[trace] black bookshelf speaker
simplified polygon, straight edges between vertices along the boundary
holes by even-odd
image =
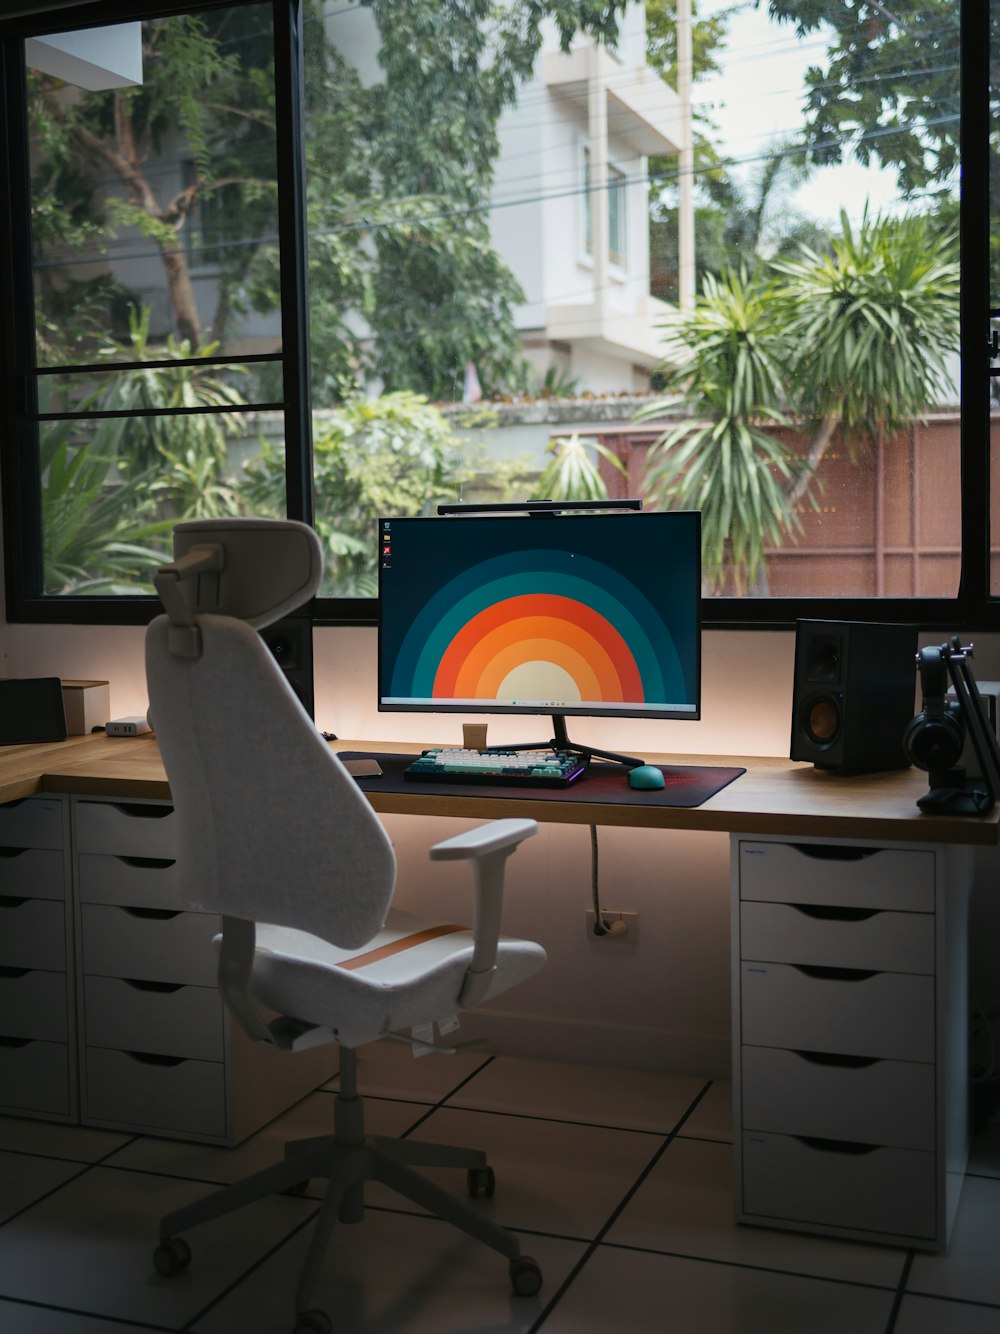
[[[915,626],[839,621],[802,620],[797,621],[790,758],[812,762],[819,768],[857,772],[905,768],[909,763],[903,744],[904,733],[915,714],[917,630]]]
[[[281,668],[300,701],[311,717],[315,717],[313,675],[312,622],[310,614],[292,614],[262,629],[259,633]]]

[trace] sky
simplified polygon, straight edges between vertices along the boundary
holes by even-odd
[[[758,10],[748,0],[740,12],[729,20],[727,47],[719,59],[723,75],[698,81],[693,88],[694,102],[719,126],[721,151],[738,160],[762,155],[774,139],[801,127],[805,69],[811,64],[824,64],[825,42],[821,32],[799,40],[792,24],[773,24],[766,12],[766,0]],[[869,197],[873,211],[888,211],[897,200],[895,172],[845,161],[843,165],[820,168],[793,196],[796,208],[819,221],[836,223],[843,206],[853,221],[859,218]],[[704,17],[731,7],[734,0],[699,0],[698,14]]]

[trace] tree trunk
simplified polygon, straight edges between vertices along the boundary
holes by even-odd
[[[816,472],[832,441],[833,436],[839,424],[839,418],[827,418],[822,421],[809,447],[802,469],[787,490],[788,503],[790,508],[794,507],[804,496],[815,476]]]

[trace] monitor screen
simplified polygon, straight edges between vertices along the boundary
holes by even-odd
[[[433,518],[383,517],[379,519],[379,707],[383,710],[606,716],[697,719],[700,715],[700,516],[697,512],[619,512],[546,515],[460,515]]]

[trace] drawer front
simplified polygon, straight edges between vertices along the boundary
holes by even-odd
[[[821,966],[932,974],[935,970],[934,914],[912,913],[751,901],[740,904],[741,955],[744,959]]]
[[[861,1065],[849,1060],[770,1048],[744,1047],[741,1053],[741,1121],[746,1130],[854,1141],[931,1152],[935,1149],[935,1104],[934,1067],[930,1064],[884,1060],[867,1060]]]
[[[61,902],[42,899],[24,899],[14,896],[1,896],[0,901],[0,967],[25,968],[61,972],[66,970],[65,931],[65,905]]]
[[[876,1148],[859,1152],[832,1147],[831,1141],[808,1142],[793,1137],[746,1132],[743,1137],[742,1183],[744,1212],[759,1218],[888,1234],[930,1241],[935,1239],[935,1191],[934,1154],[902,1149]]]
[[[42,849],[61,849],[64,843],[63,826],[63,803],[58,799],[37,797],[0,805],[0,846]]]
[[[67,1044],[41,1041],[14,1042],[9,1039],[0,1039],[0,1104],[6,1111],[25,1114],[40,1113],[68,1115],[70,1111],[69,1053]]]
[[[220,930],[219,917],[210,914],[175,912],[163,915],[152,909],[128,909],[97,904],[84,904],[81,911],[84,973],[105,976],[210,987],[216,984],[217,961],[212,939]]]
[[[851,974],[846,970],[807,972],[790,965],[745,961],[741,966],[742,1044],[926,1062],[934,1061],[934,981],[933,977],[893,973]]]
[[[931,912],[934,908],[934,852],[926,850],[853,848],[836,844],[800,844],[739,840],[740,895],[742,899],[884,909],[911,912]]]
[[[151,1057],[135,1053],[87,1047],[86,1052],[86,1097],[85,1120],[126,1125],[136,1129],[224,1137],[226,1128],[224,1067],[219,1063]]]
[[[0,847],[0,895],[63,900],[66,896],[66,878],[64,874],[63,852],[59,850],[44,850],[33,848]]]
[[[174,858],[176,854],[176,818],[170,804],[137,802],[119,803],[78,800],[75,804],[75,844],[78,852],[154,858]]]
[[[144,1051],[159,1055],[184,1057],[221,1062],[224,1058],[223,1011],[220,993],[214,988],[155,984],[143,984],[110,977],[88,977],[85,981],[85,1025],[87,1046]]]
[[[57,972],[0,968],[0,1035],[11,1038],[40,1040],[65,1043],[68,1039],[66,974]]]
[[[176,861],[168,859],[136,858],[89,853],[80,855],[77,860],[79,890],[81,902],[103,903],[126,906],[176,909],[182,907],[179,896],[179,878]]]

